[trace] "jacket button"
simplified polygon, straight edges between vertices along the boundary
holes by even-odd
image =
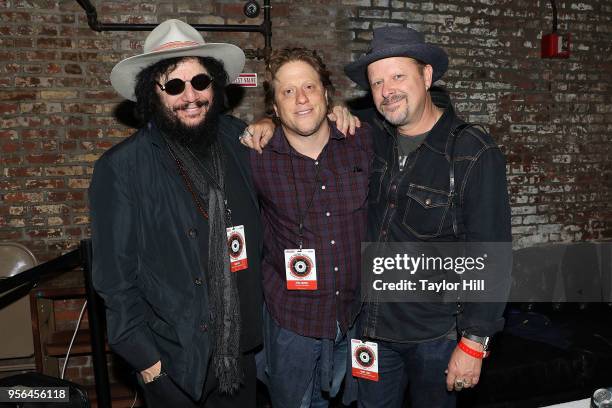
[[[425,204],[428,206],[431,205],[432,202],[430,198],[428,198],[425,200]]]
[[[197,237],[198,233],[197,229],[193,228],[191,228],[188,230],[188,234],[190,238],[194,238]]]
[[[392,186],[391,184],[391,188],[394,192],[397,188],[397,187],[394,183]]]
[[[202,285],[202,280],[200,278],[196,278],[194,281],[195,284],[199,286]]]
[[[395,204],[393,203],[391,203],[390,206],[390,208],[393,208],[391,209],[395,208]]]
[[[200,326],[200,331],[205,332],[208,330],[208,325],[205,323],[201,323]]]

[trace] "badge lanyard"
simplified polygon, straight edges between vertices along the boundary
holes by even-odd
[[[230,225],[226,229],[230,266],[230,272],[236,272],[248,268],[248,260],[247,255],[245,230],[243,225],[235,226],[232,221],[231,210],[228,205],[225,189],[209,172],[206,167],[202,166],[206,178],[222,193],[223,197],[224,211],[226,219],[226,225]],[[203,207],[201,199],[194,190],[192,183],[182,163],[176,156],[168,144],[167,146],[170,153],[195,203],[199,213],[207,220],[209,219],[208,213]],[[191,150],[187,148],[191,155],[197,160],[198,159]]]
[[[290,147],[289,154],[293,183],[298,215],[298,249],[285,249],[284,252],[287,289],[292,290],[317,290],[316,261],[316,256],[315,249],[307,249],[303,248],[303,243],[304,239],[303,234],[304,222],[316,194],[317,188],[317,182],[319,182],[319,166],[317,162],[316,169],[314,187],[312,193],[304,211],[301,209],[293,159],[293,153]]]
[[[310,199],[307,204],[304,213],[302,213],[299,199],[297,199],[299,196],[297,188],[297,183],[295,175],[295,171],[293,161],[293,156],[291,148],[290,149],[289,156],[290,160],[290,164],[292,173],[292,178],[297,207],[298,213],[298,239],[299,249],[302,250],[303,246],[303,228],[305,219],[310,208],[314,200],[315,194],[316,196],[317,186],[316,184],[319,180],[319,164],[316,165],[315,176],[315,185],[312,192]]]

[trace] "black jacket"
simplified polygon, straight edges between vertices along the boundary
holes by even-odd
[[[477,128],[468,128],[456,141],[454,156],[455,160],[457,237],[453,230],[453,213],[449,199],[450,133],[463,122],[455,114],[446,92],[432,90],[432,98],[435,104],[444,109],[444,113],[429,133],[422,145],[409,155],[403,172],[399,172],[398,159],[397,132],[373,109],[359,114],[378,132],[374,137],[375,155],[369,189],[368,242],[467,241],[472,242],[507,242],[509,248],[511,240],[510,210],[503,154],[490,136]],[[367,337],[400,342],[421,341],[444,336],[457,325],[459,329],[483,336],[491,335],[502,328],[504,303],[467,303],[459,310],[456,303],[396,303],[372,301],[365,305],[362,320],[363,334]]]
[[[212,344],[209,334],[208,296],[205,277],[208,253],[208,223],[197,210],[193,200],[155,125],[150,123],[105,153],[96,164],[89,192],[92,224],[93,259],[93,284],[105,301],[107,309],[108,340],[111,348],[137,370],[142,370],[161,360],[163,370],[188,394],[196,400],[200,398],[208,367]],[[246,351],[261,345],[261,319],[262,301],[260,259],[262,236],[257,200],[252,187],[247,151],[237,141],[244,127],[243,122],[228,116],[221,116],[218,134],[226,155],[225,165],[226,193],[234,224],[245,226],[249,269],[237,272],[242,319],[241,350]]]

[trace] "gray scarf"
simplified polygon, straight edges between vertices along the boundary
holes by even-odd
[[[163,135],[188,189],[194,197],[194,203],[200,212],[208,213],[209,232],[208,247],[208,269],[206,275],[210,307],[211,335],[213,346],[212,367],[219,382],[219,391],[230,394],[238,389],[242,380],[242,374],[239,363],[239,346],[241,322],[239,299],[235,273],[230,272],[226,230],[228,226],[224,187],[224,174],[222,164],[223,152],[219,141],[215,140],[206,153],[197,156],[186,146]]]

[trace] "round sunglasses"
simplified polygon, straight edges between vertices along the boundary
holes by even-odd
[[[208,88],[211,84],[213,80],[209,75],[203,73],[194,76],[191,80],[184,81],[181,79],[177,78],[170,80],[163,85],[156,81],[156,83],[160,88],[163,91],[170,95],[175,96],[180,94],[185,91],[186,82],[190,82],[193,88],[198,91],[202,91]]]

